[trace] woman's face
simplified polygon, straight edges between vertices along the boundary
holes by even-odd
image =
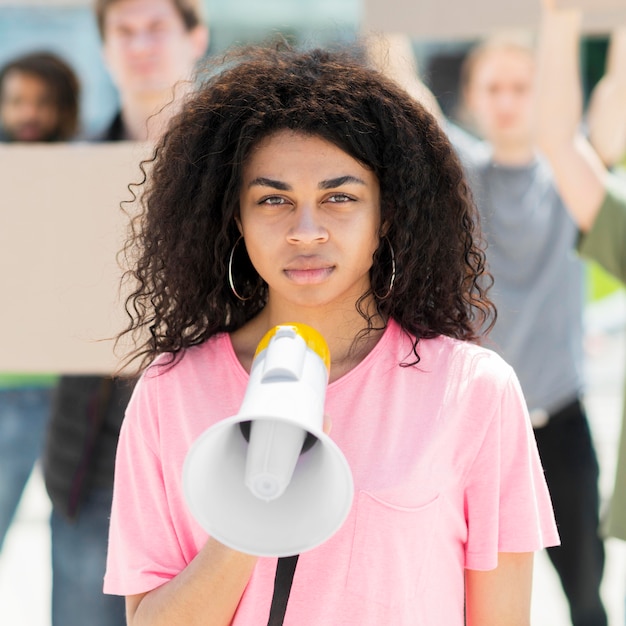
[[[338,147],[319,137],[285,130],[269,135],[256,146],[244,167],[240,198],[240,214],[237,221],[252,263],[269,288],[269,304],[275,306],[283,302],[290,306],[319,307],[344,304],[353,310],[355,301],[370,287],[369,273],[373,255],[379,244],[380,220],[380,187],[376,175]]]

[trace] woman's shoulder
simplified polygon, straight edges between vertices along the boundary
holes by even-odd
[[[127,413],[133,422],[141,423],[140,428],[150,432],[155,440],[159,437],[160,424],[169,424],[173,413],[180,413],[182,407],[187,407],[181,412],[189,415],[195,415],[199,407],[211,407],[214,412],[216,407],[226,405],[227,409],[222,416],[234,414],[237,409],[232,407],[240,400],[248,380],[248,375],[234,355],[228,334],[219,334],[197,345],[175,354],[165,353],[158,356],[142,374],[134,390]]]
[[[158,378],[162,376],[170,377],[184,377],[189,375],[190,371],[205,370],[211,370],[216,368],[223,369],[229,366],[229,364],[235,365],[236,361],[229,335],[225,333],[219,333],[197,345],[186,348],[176,353],[162,353],[156,357],[143,373],[143,378]]]
[[[415,345],[415,336],[405,330],[396,322],[392,321],[384,351],[388,358],[397,363],[413,366],[400,368],[408,375],[418,375],[426,374],[465,386],[469,382],[481,382],[481,388],[505,388],[515,377],[513,369],[498,353],[484,345],[443,335],[438,335],[431,338],[420,338]]]
[[[504,382],[508,381],[513,372],[512,368],[498,353],[486,346],[472,342],[441,335],[431,339],[421,340],[418,345],[418,351],[422,361],[436,363],[445,368],[453,375],[469,377],[473,379],[480,377]]]

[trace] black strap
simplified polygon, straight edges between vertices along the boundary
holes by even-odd
[[[282,557],[278,559],[274,585],[274,590],[270,612],[268,626],[282,626],[284,619],[291,588],[299,555],[287,557]]]

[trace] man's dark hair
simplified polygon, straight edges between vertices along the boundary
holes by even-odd
[[[172,4],[180,15],[187,30],[189,31],[202,24],[202,9],[200,0],[170,0]],[[98,29],[101,37],[104,41],[104,25],[108,9],[121,0],[95,0],[94,8]]]

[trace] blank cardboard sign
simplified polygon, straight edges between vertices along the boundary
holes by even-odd
[[[620,10],[624,11],[626,8],[626,0],[556,0],[556,6],[559,8],[580,8],[587,12],[602,12],[608,10]]]
[[[425,40],[450,39],[472,39],[490,35],[501,30],[533,29],[538,26],[541,12],[541,0],[438,0],[364,0],[364,31],[407,33]],[[626,0],[557,0],[557,7],[579,7],[585,10],[583,23],[585,32],[608,32],[618,24],[626,24]]]
[[[3,340],[0,349],[0,372],[108,373],[114,372],[127,348],[114,355],[112,336],[125,326],[125,315],[119,294],[121,272],[116,259],[126,234],[128,219],[120,207],[120,202],[133,198],[126,185],[141,180],[140,160],[149,153],[147,145],[122,142],[111,144],[0,145],[0,171],[2,175],[2,206],[0,210],[0,323],[3,330]]]
[[[583,30],[588,33],[608,34],[614,27],[626,25],[626,0],[556,0],[558,8],[579,8],[583,9]]]
[[[484,35],[498,29],[527,28],[536,23],[539,13],[539,0],[477,0],[364,0],[364,22],[366,30],[372,30],[380,32],[405,32],[411,35],[430,40],[443,39],[469,39]]]

